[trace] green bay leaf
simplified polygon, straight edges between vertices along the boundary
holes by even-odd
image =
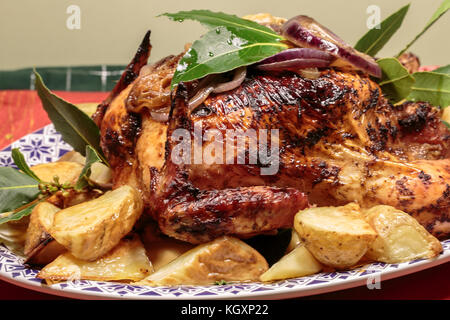
[[[226,14],[222,12],[214,12],[207,10],[193,10],[189,11],[182,11],[175,13],[165,13],[160,16],[166,16],[176,21],[182,22],[185,20],[192,20],[197,21],[209,28],[226,27],[230,30],[245,29],[251,32],[279,41],[283,39],[283,37],[267,27],[252,21],[240,18],[235,15]]]
[[[181,82],[186,82],[201,78],[209,74],[222,73],[235,69],[242,66],[253,64],[281,51],[288,49],[286,45],[261,34],[256,34],[246,29],[231,30],[227,27],[222,26],[209,31],[202,37],[194,42],[192,46],[183,57],[180,61],[172,81],[172,87]]]
[[[22,218],[31,214],[34,207],[39,203],[37,202],[18,211],[0,217],[0,224],[2,224],[11,221],[16,221],[22,219]]]
[[[74,150],[85,156],[86,146],[91,146],[100,156],[105,164],[107,164],[107,162],[100,147],[100,134],[99,129],[92,119],[82,111],[72,104],[53,94],[45,85],[40,75],[35,70],[34,73],[36,77],[35,86],[44,108],[55,127],[58,132],[60,132],[64,140],[74,148]]]
[[[407,99],[414,101],[425,101],[430,103],[435,106],[440,106],[442,109],[450,105],[450,76],[446,74],[439,73],[433,72],[417,72],[413,74],[415,82],[409,95]]]
[[[438,73],[450,75],[450,65],[445,65],[447,66],[443,66],[432,71],[434,73]]]
[[[15,169],[7,167],[0,167],[0,212],[7,212],[12,211],[36,199],[40,192],[36,180]]]
[[[379,81],[379,84],[383,92],[389,99],[392,103],[396,103],[406,98],[410,94],[412,85],[414,84],[415,80],[403,65],[395,58],[383,58],[376,61],[382,70],[382,77]]]
[[[41,182],[41,180],[30,168],[26,162],[24,157],[23,155],[18,148],[14,148],[11,152],[11,155],[17,167],[21,170],[27,175],[33,179],[39,182]]]
[[[384,46],[391,38],[400,27],[410,6],[409,4],[400,9],[396,12],[391,15],[381,22],[379,29],[374,28],[368,31],[356,44],[354,48],[359,51],[367,54],[371,56],[375,56]]]
[[[76,190],[80,190],[84,188],[88,185],[88,179],[90,175],[92,165],[97,162],[101,162],[101,159],[97,153],[92,147],[88,146],[86,148],[86,157],[85,166],[84,166],[76,183],[75,188]]]
[[[407,44],[405,48],[398,53],[397,56],[398,57],[409,49],[426,31],[441,17],[450,9],[450,0],[444,0],[435,12],[422,31],[417,35],[415,37],[412,41]]]

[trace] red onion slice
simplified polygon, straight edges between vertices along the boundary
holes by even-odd
[[[323,67],[329,66],[334,57],[330,53],[316,49],[306,48],[291,48],[293,49],[288,49],[276,54],[261,61],[256,67],[259,69],[269,71],[277,71],[288,70],[295,71],[306,68]]]
[[[307,16],[300,15],[290,19],[283,25],[281,34],[287,39],[298,46],[317,49],[328,52],[337,58],[335,63],[342,66],[349,65],[359,70],[365,71],[369,74],[379,78],[381,77],[381,69],[372,57],[360,52],[353,48],[331,31],[313,19]]]
[[[237,69],[236,68],[233,79],[231,81],[223,83],[216,85],[213,91],[215,93],[220,93],[235,89],[236,88],[241,85],[245,78],[247,73],[246,71],[247,71],[246,67],[241,67]]]
[[[195,95],[195,96],[190,99],[188,103],[188,110],[191,111],[201,104],[202,103],[208,98],[209,94],[213,92],[215,85],[211,84],[207,86],[199,89],[199,90]]]

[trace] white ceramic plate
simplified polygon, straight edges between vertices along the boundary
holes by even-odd
[[[445,263],[450,261],[450,239],[442,242],[444,250],[440,256],[431,260],[419,260],[398,264],[373,263],[353,270],[329,273],[321,273],[310,276],[280,281],[273,283],[253,283],[205,286],[153,287],[138,286],[120,283],[89,281],[85,280],[61,283],[48,286],[40,279],[36,278],[38,271],[24,266],[23,259],[10,251],[4,246],[0,245],[0,278],[11,283],[34,290],[62,296],[87,299],[91,298],[100,299],[232,299],[274,299],[298,297],[346,289],[371,283],[375,280],[382,281],[412,273]],[[0,166],[15,166],[11,157],[11,149],[19,147],[30,165],[54,161],[72,148],[62,140],[51,124],[44,128],[22,138],[0,152]]]

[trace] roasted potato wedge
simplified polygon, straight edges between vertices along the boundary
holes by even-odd
[[[146,226],[141,234],[141,238],[143,242],[146,249],[147,255],[152,263],[155,272],[178,257],[189,250],[195,247],[195,246],[189,243],[177,240],[163,235],[157,230],[157,226],[153,224],[150,224]]]
[[[112,170],[108,167],[101,163],[97,162],[91,165],[91,173],[89,177],[89,180],[93,182],[96,185],[102,188],[111,188],[112,186]]]
[[[79,153],[75,151],[69,151],[59,158],[57,162],[75,162],[80,164],[84,166],[85,162],[86,162],[86,158]]]
[[[83,260],[94,261],[115,247],[124,236],[130,232],[143,211],[143,203],[140,193],[135,189],[129,186],[123,186],[107,193],[93,200],[81,203],[57,212],[55,216],[53,224],[49,231],[53,238],[65,247],[77,258]]]
[[[301,244],[301,241],[300,237],[295,229],[292,229],[291,232],[291,239],[286,250],[286,254],[292,251],[296,248]]]
[[[27,263],[42,265],[46,264],[54,260],[55,258],[66,250],[63,246],[56,242],[48,232],[48,231],[52,226],[55,214],[61,209],[48,202],[42,202],[35,206],[30,216],[30,222],[27,229],[25,244],[24,249],[24,253],[27,257]]]
[[[145,253],[145,249],[137,236],[129,240],[124,239],[120,241],[118,245],[101,258],[91,262],[78,259],[68,252],[65,253],[56,258],[53,262],[44,267],[38,274],[38,278],[44,279],[51,282],[58,281],[83,279],[84,280],[110,281],[115,280],[126,280],[137,281],[144,278],[153,272],[152,266]]]
[[[265,259],[254,249],[242,241],[235,238],[225,236],[212,241],[198,246],[188,251],[137,284],[154,286],[163,285],[204,285],[213,284],[217,281],[257,281],[262,273],[268,270],[268,265]]]
[[[76,181],[82,171],[83,165],[75,162],[58,161],[56,162],[40,164],[36,165],[31,168],[36,175],[42,180],[48,182],[53,181],[53,176],[58,176],[60,183],[70,183]]]
[[[349,205],[338,207],[318,207],[306,209],[301,211],[295,216],[294,223],[295,228],[306,247],[320,263],[338,269],[343,269],[353,266],[363,257],[371,243],[376,239],[377,235],[370,225],[365,221],[361,213],[358,205],[354,203],[347,204]]]
[[[260,276],[260,280],[264,282],[305,276],[317,273],[322,270],[322,266],[306,248],[304,245],[300,244],[294,249],[286,255],[282,257],[279,261],[271,266],[270,269]]]
[[[432,258],[437,256],[442,250],[442,246],[438,239],[433,236],[410,215],[387,205],[379,205],[364,211],[363,214],[366,220],[378,234],[377,238],[369,247],[365,257],[376,261],[388,263],[399,263],[413,260],[421,258]]]

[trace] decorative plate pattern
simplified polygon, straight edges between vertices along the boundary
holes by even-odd
[[[431,260],[417,260],[405,263],[397,264],[373,263],[352,270],[328,273],[321,273],[309,276],[270,283],[246,283],[222,285],[202,286],[150,287],[119,283],[80,280],[55,284],[48,287],[41,279],[36,278],[38,271],[23,265],[24,259],[14,254],[4,246],[0,245],[0,278],[4,280],[30,289],[59,295],[79,298],[154,299],[231,299],[283,298],[297,297],[339,290],[385,280],[426,269],[450,261],[450,239],[442,242],[444,251],[439,257]],[[19,147],[30,165],[54,161],[72,148],[63,141],[51,124],[20,139],[0,152],[0,166],[14,167],[10,152],[12,148]]]

